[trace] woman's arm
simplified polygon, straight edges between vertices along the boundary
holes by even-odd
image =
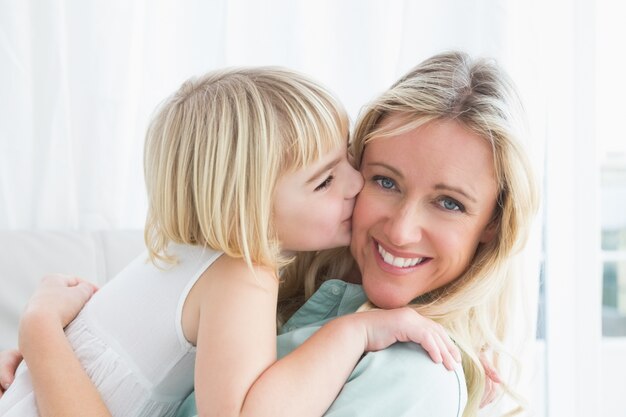
[[[78,313],[96,290],[93,285],[78,278],[59,275],[52,275],[44,278],[31,299],[20,322],[19,337],[19,345],[30,372],[39,412],[42,417],[52,416],[80,417],[85,416],[102,417],[110,415],[97,390],[81,366],[64,334],[63,329]]]

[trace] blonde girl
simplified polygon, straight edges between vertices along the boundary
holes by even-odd
[[[291,262],[296,253],[344,246],[350,243],[352,208],[363,181],[347,159],[348,124],[345,112],[327,91],[301,74],[278,68],[220,70],[187,82],[160,107],[149,127],[145,147],[145,173],[149,205],[145,234],[147,251],[98,292],[65,330],[65,336],[99,393],[101,401],[78,371],[68,375],[63,386],[50,379],[67,372],[44,357],[64,358],[73,355],[61,341],[43,357],[39,348],[62,335],[50,331],[50,322],[66,324],[68,314],[50,314],[50,298],[63,297],[54,289],[55,279],[73,288],[77,281],[56,277],[46,281],[29,305],[21,323],[20,347],[32,372],[23,371],[0,401],[0,416],[62,415],[171,416],[195,385],[199,415],[240,416],[319,415],[330,405],[363,352],[384,348],[398,340],[422,342],[433,358],[452,368],[456,349],[441,328],[408,309],[358,314],[333,321],[286,358],[276,361],[276,305],[279,286],[278,270]],[[37,403],[29,379],[32,375]],[[49,335],[41,342],[36,335]]]

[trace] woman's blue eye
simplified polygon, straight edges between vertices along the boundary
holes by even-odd
[[[390,190],[395,188],[395,184],[393,180],[387,177],[379,176],[375,176],[374,178],[375,182],[383,188],[387,190]]]
[[[452,211],[459,211],[463,212],[464,208],[462,204],[461,204],[455,200],[450,198],[443,198],[440,202],[441,205],[444,209]]]

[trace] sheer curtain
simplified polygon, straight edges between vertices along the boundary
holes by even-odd
[[[531,373],[533,389],[529,391],[537,415],[562,416],[601,416],[598,370],[601,364],[599,322],[597,260],[593,229],[597,224],[595,205],[572,184],[575,178],[591,190],[598,189],[590,160],[595,153],[592,137],[590,86],[586,73],[592,62],[593,1],[514,1],[486,0],[433,2],[405,0],[268,0],[261,2],[250,0],[106,0],[0,0],[0,229],[105,229],[142,228],[146,206],[142,169],[143,134],[154,107],[191,75],[229,65],[281,65],[300,70],[325,83],[344,103],[354,120],[360,107],[422,59],[445,49],[462,49],[473,54],[492,56],[507,69],[519,86],[529,114],[531,156],[539,172],[546,171],[544,206],[546,228],[540,220],[530,244],[531,259],[524,288],[529,305],[536,304],[537,272],[532,258],[544,247],[546,294],[546,362]]]
[[[0,228],[141,228],[145,209],[141,157],[144,130],[155,106],[189,76],[219,67],[237,65],[282,65],[298,69],[323,82],[342,99],[354,119],[360,107],[420,60],[442,49],[461,48],[473,53],[494,56],[513,69],[524,55],[511,48],[510,10],[496,1],[453,2],[375,1],[276,1],[257,2],[248,0],[178,1],[77,0],[31,1],[0,1],[0,141],[1,145]]]

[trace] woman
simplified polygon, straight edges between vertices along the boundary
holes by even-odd
[[[512,274],[511,256],[523,247],[538,199],[530,166],[520,144],[519,118],[521,111],[513,86],[497,67],[483,59],[474,61],[463,53],[447,53],[427,59],[366,108],[356,127],[352,147],[356,163],[366,183],[356,203],[353,219],[351,250],[325,252],[301,257],[284,272],[300,277],[296,285],[281,290],[278,318],[292,317],[284,324],[279,349],[290,352],[327,320],[356,310],[368,300],[366,307],[392,308],[408,305],[442,324],[463,352],[463,369],[450,372],[424,359],[423,351],[413,344],[397,344],[386,350],[365,355],[355,369],[326,415],[375,415],[476,416],[485,383],[485,372],[478,357],[485,346],[494,350],[494,363],[498,364],[505,347]],[[55,374],[37,394],[48,397]],[[514,392],[513,383],[507,383],[504,391]]]
[[[478,410],[485,382],[485,373],[479,359],[481,350],[491,346],[497,364],[505,351],[510,313],[511,286],[515,271],[511,257],[523,247],[538,203],[538,195],[531,168],[521,144],[523,133],[521,105],[511,81],[492,62],[473,59],[463,53],[448,53],[429,58],[403,77],[364,110],[355,130],[352,147],[357,167],[364,176],[365,186],[358,197],[353,216],[351,254],[330,251],[314,258],[309,269],[296,265],[289,271],[303,278],[298,288],[284,289],[281,307],[288,312],[291,306],[297,306],[327,277],[341,277],[347,281],[360,283],[367,298],[378,308],[393,308],[409,304],[424,316],[434,319],[444,326],[463,352],[463,366],[468,393],[464,416],[474,416]],[[333,407],[351,392],[384,390],[385,382],[376,383],[371,378],[360,386],[347,384]],[[455,415],[409,412],[409,405],[403,411],[408,415]],[[364,404],[358,415],[362,415],[375,404]],[[504,384],[504,390],[514,394],[514,384]],[[355,273],[354,260],[360,273]]]

